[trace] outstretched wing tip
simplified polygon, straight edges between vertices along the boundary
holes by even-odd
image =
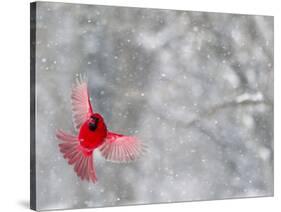
[[[79,85],[85,82],[86,84],[88,81],[87,74],[85,73],[77,73],[75,77],[75,84],[73,85]]]
[[[81,74],[77,74],[75,82],[72,88],[71,96],[72,110],[72,116],[74,125],[77,130],[79,129],[82,124],[86,121],[93,112],[88,91],[87,78],[86,76]]]
[[[118,163],[126,163],[135,161],[139,159],[145,153],[146,145],[143,144],[137,137],[133,136],[127,136],[114,133],[110,132],[108,132],[107,139],[106,137],[105,141],[99,149],[103,157],[108,161]]]

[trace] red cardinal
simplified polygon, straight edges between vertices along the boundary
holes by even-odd
[[[95,168],[93,162],[93,153],[95,149],[99,149],[103,157],[107,160],[114,162],[128,162],[137,159],[142,153],[144,149],[144,146],[136,137],[123,135],[108,131],[107,127],[101,114],[99,114],[94,112],[91,105],[86,80],[80,76],[77,80],[75,85],[72,90],[71,98],[72,106],[73,119],[75,127],[78,131],[78,135],[71,135],[66,133],[61,130],[57,131],[56,136],[60,141],[59,147],[61,152],[70,165],[74,165],[74,169],[78,176],[83,180],[92,181],[94,184],[97,180]]]

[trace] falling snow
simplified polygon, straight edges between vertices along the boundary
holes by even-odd
[[[38,21],[36,57],[37,57],[36,87],[37,93],[36,142],[37,154],[37,202],[39,209],[59,209],[162,202],[184,201],[272,195],[273,189],[273,36],[273,18],[269,17],[161,10],[129,9],[131,8],[94,6],[38,2]],[[94,110],[104,116],[108,129],[127,134],[133,134],[143,141],[149,148],[145,156],[136,162],[127,164],[113,164],[105,161],[97,150],[94,154],[98,180],[97,185],[81,181],[59,152],[55,138],[55,129],[62,128],[69,132],[75,133],[72,123],[70,99],[70,93],[76,73],[82,73],[87,75]]]

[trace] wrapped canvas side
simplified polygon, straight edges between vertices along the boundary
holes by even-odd
[[[35,62],[36,54],[36,4],[35,2],[30,4],[30,207],[31,209],[36,210],[36,155],[35,140],[36,136],[35,131],[35,109],[36,105],[35,88],[35,72],[36,60]]]

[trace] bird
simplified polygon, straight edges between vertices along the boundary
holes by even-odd
[[[148,147],[135,136],[129,136],[109,131],[102,115],[94,111],[89,95],[87,77],[81,75],[81,74],[76,77],[76,80],[71,91],[71,96],[72,116],[74,127],[76,131],[76,135],[71,134],[59,129],[56,132],[56,137],[59,142],[58,147],[63,156],[68,162],[68,164],[73,166],[74,170],[79,178],[93,183],[97,183],[97,177],[93,157],[95,151],[99,150],[101,154],[107,161],[123,163],[134,161],[142,156]]]

